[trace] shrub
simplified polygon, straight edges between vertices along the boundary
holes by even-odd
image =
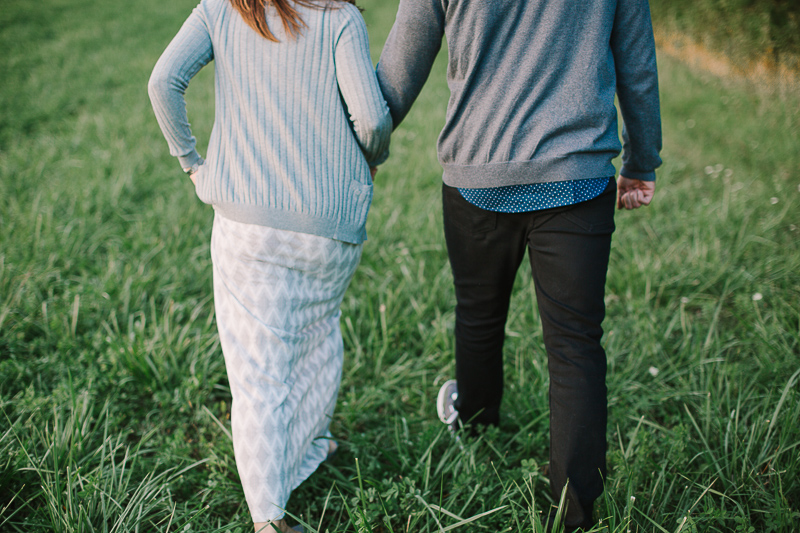
[[[650,0],[654,24],[657,31],[684,35],[715,51],[722,53],[735,62],[763,61],[772,66],[779,65],[800,71],[800,3],[795,0]]]

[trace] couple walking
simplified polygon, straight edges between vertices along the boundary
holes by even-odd
[[[550,372],[550,480],[556,498],[567,485],[567,530],[592,527],[593,504],[603,490],[606,444],[606,357],[601,345],[604,293],[615,207],[633,209],[651,202],[661,141],[655,53],[648,0],[402,0],[376,72],[371,64],[366,27],[358,9],[347,0],[202,0],[159,59],[148,86],[154,109],[170,150],[195,184],[198,197],[215,208],[211,245],[216,319],[233,398],[232,423],[236,461],[256,530],[291,532],[283,514],[291,492],[336,449],[328,428],[341,378],[343,346],[339,325],[341,300],[360,259],[376,168],[387,159],[390,133],[402,121],[425,82],[445,36],[449,55],[447,78],[451,94],[437,150],[443,171],[444,231],[456,290],[456,379],[445,384],[437,399],[441,418],[454,427],[498,424],[503,385],[502,350],[509,300],[516,271],[528,249]],[[195,73],[215,61],[215,120],[205,160],[197,152],[185,110],[184,91]],[[611,161],[620,151],[615,94],[623,116],[623,159],[618,181]]]

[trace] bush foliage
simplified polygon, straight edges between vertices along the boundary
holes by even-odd
[[[800,3],[796,0],[650,0],[654,23],[658,30],[678,33],[693,39],[713,50],[723,53],[735,61],[740,62],[763,60],[772,65],[780,65],[800,71]]]

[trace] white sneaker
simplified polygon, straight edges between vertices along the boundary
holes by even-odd
[[[453,404],[458,399],[458,393],[456,380],[449,380],[440,387],[437,399],[437,410],[439,418],[443,423],[448,425],[450,430],[454,431],[458,429],[458,412]]]

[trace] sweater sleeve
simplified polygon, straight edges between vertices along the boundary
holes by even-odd
[[[209,31],[201,6],[197,6],[193,11],[161,56],[155,66],[148,83],[148,92],[159,125],[168,143],[170,154],[178,158],[182,167],[189,167],[202,159],[196,150],[196,139],[192,134],[186,111],[185,92],[190,80],[207,64],[213,59],[213,50]]]
[[[396,20],[384,46],[377,69],[378,80],[382,91],[390,109],[395,129],[401,123],[424,86],[440,48],[444,34],[445,15],[441,0],[401,0],[399,6]]]
[[[660,152],[662,144],[659,96],[655,48],[649,4],[647,0],[618,0],[611,38],[611,47],[614,58],[617,82],[617,94],[623,121],[623,164],[620,174],[626,177],[647,181],[655,181],[655,170],[661,163]]]
[[[345,8],[345,21],[339,32],[334,51],[337,82],[351,121],[356,138],[369,165],[373,167],[383,163],[388,157],[391,132],[391,119],[388,108],[379,88],[370,55],[367,28],[358,10]]]

